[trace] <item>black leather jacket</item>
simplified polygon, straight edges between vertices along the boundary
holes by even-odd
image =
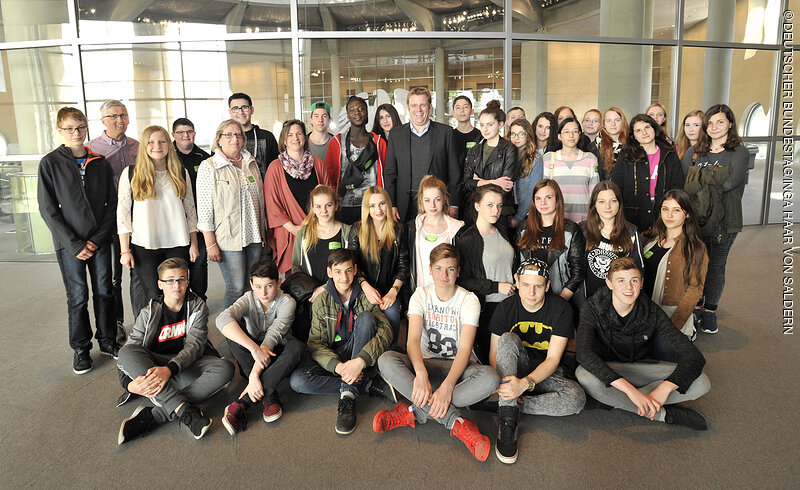
[[[558,250],[547,250],[547,260],[550,270],[551,291],[558,295],[564,287],[577,294],[583,283],[587,264],[585,258],[585,239],[578,225],[571,220],[565,218],[565,247]],[[518,229],[515,240],[518,243],[525,229],[525,222],[523,222]],[[520,250],[520,255],[523,261],[531,257],[531,252],[526,250]],[[578,296],[577,300],[579,305],[582,298]]]
[[[475,224],[467,229],[463,228],[456,239],[456,244],[460,257],[460,272],[458,284],[479,296],[482,302],[486,295],[498,292],[498,282],[487,279],[483,262],[484,242]],[[519,256],[514,242],[505,228],[497,226],[498,231],[506,241],[508,241],[514,251],[514,257],[511,270],[514,274],[519,263]]]
[[[622,160],[622,153],[618,156],[610,179],[622,190],[623,208],[626,219],[635,225],[640,232],[644,232],[652,226],[657,215],[662,196],[668,191],[676,188],[683,189],[684,183],[683,169],[675,151],[670,147],[659,146],[661,151],[654,198],[651,202],[650,189],[650,175],[649,164],[647,160],[635,163]]]
[[[348,242],[348,248],[356,252],[358,271],[357,276],[362,277],[382,295],[386,294],[391,288],[395,280],[401,280],[405,288],[409,283],[409,251],[407,242],[408,236],[406,226],[401,223],[396,223],[396,236],[391,250],[381,249],[379,263],[367,259],[366,255],[361,253],[358,231],[362,223],[358,222],[351,229]],[[384,267],[389,268],[385,273],[381,273]],[[381,276],[385,279],[380,280]]]
[[[474,174],[485,180],[495,179],[506,175],[513,180],[517,179],[518,170],[517,151],[515,146],[506,140],[501,138],[483,166],[482,163],[485,139],[468,150],[466,155],[462,180],[459,184],[463,197],[461,201],[466,206],[471,205],[472,201],[470,194],[477,188],[478,179],[473,179]],[[503,209],[503,214],[513,214],[514,210],[513,192],[508,192],[504,194]]]

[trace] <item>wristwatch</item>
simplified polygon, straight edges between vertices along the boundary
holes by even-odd
[[[397,292],[399,293],[400,291],[400,287],[396,285],[393,285],[392,288],[393,289]]]
[[[528,384],[527,390],[525,391],[533,391],[536,385],[536,384],[531,378],[527,378]]]

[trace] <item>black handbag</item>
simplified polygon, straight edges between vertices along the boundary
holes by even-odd
[[[290,295],[298,303],[308,301],[316,288],[322,285],[322,283],[313,277],[303,272],[297,272],[292,274],[284,280],[281,286],[282,291]]]

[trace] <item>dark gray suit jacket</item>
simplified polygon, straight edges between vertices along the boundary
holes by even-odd
[[[384,170],[384,184],[394,206],[398,208],[402,223],[413,217],[406,216],[409,209],[410,199],[415,196],[416,189],[411,189],[412,168],[410,147],[411,143],[410,122],[390,130]],[[427,130],[431,132],[432,142],[431,160],[426,174],[434,175],[447,185],[451,198],[451,206],[460,206],[460,196],[457,190],[457,185],[460,178],[461,171],[458,164],[455,147],[452,138],[452,129],[444,124],[431,121],[431,127]]]

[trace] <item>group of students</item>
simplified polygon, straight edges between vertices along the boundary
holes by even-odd
[[[335,432],[346,435],[355,429],[355,398],[368,390],[408,399],[374,416],[373,430],[381,432],[434,419],[465,443],[477,460],[486,460],[492,444],[459,409],[482,404],[497,392],[499,421],[495,452],[503,463],[516,461],[518,414],[571,415],[585,408],[621,408],[655,420],[705,430],[709,423],[698,410],[676,404],[702,396],[711,386],[702,371],[705,359],[693,344],[697,325],[714,334],[728,251],[741,227],[741,197],[748,164],[731,110],[723,105],[710,108],[682,160],[659,122],[665,110],[627,120],[617,108],[607,110],[596,137],[586,134],[568,106],[527,121],[516,107],[505,138],[506,115],[494,100],[479,114],[480,131],[471,128],[472,102],[463,95],[453,101],[456,129],[430,120],[431,95],[417,87],[407,97],[411,122],[402,125],[392,105],[379,106],[372,132],[368,130],[367,101],[352,96],[345,105],[349,127],[337,136],[326,133],[331,109],[325,101],[312,104],[310,134],[301,120],[286,120],[278,138],[252,124],[253,103],[245,93],[229,97],[230,118],[218,126],[210,156],[194,144],[194,125],[185,117],[174,121],[172,145],[166,128],[151,126],[142,131],[142,144],[124,134],[129,118],[121,101],[107,101],[101,108],[105,132],[86,146],[87,119],[78,109],[61,108],[56,124],[65,144],[43,158],[39,169],[39,207],[53,234],[66,291],[74,372],[81,374],[92,369],[86,268],[91,278],[99,351],[117,358],[126,402],[133,394],[148,397],[154,406],[139,407],[119,428],[120,445],[170,420],[180,419],[199,440],[212,422],[196,405],[226,386],[236,369],[207,342],[207,261],[218,262],[225,282],[225,308],[216,321],[248,386],[225,410],[222,423],[232,435],[246,428],[248,407],[261,402],[266,423],[282,416],[277,384],[287,378],[296,393],[339,394]],[[131,298],[136,321],[124,347],[117,344],[117,325],[123,321],[118,276],[112,261],[131,268]],[[575,333],[578,368],[563,362],[568,343]],[[699,223],[693,205],[702,201],[717,220]],[[584,116],[585,126],[596,129],[599,110]],[[397,344],[405,317],[409,320],[405,346]]]

